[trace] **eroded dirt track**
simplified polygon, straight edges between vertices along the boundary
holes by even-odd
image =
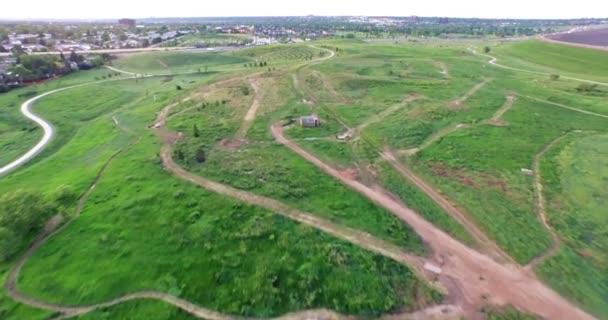
[[[534,178],[534,188],[536,204],[536,211],[540,221],[551,236],[552,240],[551,248],[544,254],[533,259],[526,267],[527,269],[532,270],[538,265],[545,261],[559,252],[560,240],[558,235],[550,225],[547,218],[543,193],[543,189],[540,162],[543,156],[554,146],[566,137],[569,134],[567,133],[557,138],[545,146],[539,153],[535,155],[533,164]]]
[[[454,205],[448,200],[440,194],[431,186],[419,177],[412,171],[404,165],[398,161],[396,156],[388,149],[383,152],[379,155],[386,161],[403,177],[412,183],[426,194],[448,214],[461,224],[482,248],[485,253],[500,261],[507,261],[511,263],[516,263],[502,250],[480,229],[477,226],[468,215]]]
[[[595,319],[589,315],[529,274],[522,268],[516,265],[499,263],[487,256],[467,247],[433,225],[380,189],[368,187],[357,181],[346,178],[335,169],[301,148],[284,137],[282,128],[274,125],[271,130],[277,141],[316,166],[321,170],[349,187],[365,196],[375,203],[391,212],[409,224],[432,249],[436,260],[443,270],[440,280],[451,292],[457,291],[459,295],[457,303],[463,307],[468,318],[473,319],[480,317],[477,311],[478,307],[487,303],[501,305],[510,304],[520,309],[547,319]]]

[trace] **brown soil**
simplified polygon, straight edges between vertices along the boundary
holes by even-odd
[[[245,141],[237,139],[225,139],[220,142],[220,146],[229,149],[237,149],[241,147],[245,142]]]
[[[261,91],[258,84],[257,80],[249,79],[249,85],[253,88],[255,95],[254,99],[251,105],[244,118],[241,126],[235,136],[236,139],[244,139],[252,126],[256,116],[258,110],[261,104]]]
[[[347,168],[349,169],[340,170],[339,173],[343,178],[351,180],[357,180],[359,177],[359,170],[356,168]]]
[[[402,219],[414,229],[433,251],[436,265],[441,265],[443,272],[439,278],[442,284],[450,289],[450,295],[462,307],[467,318],[475,319],[483,317],[477,312],[478,307],[487,304],[505,305],[510,304],[521,310],[549,319],[594,319],[586,313],[535,278],[519,266],[508,263],[500,263],[487,256],[464,245],[422,218],[409,208],[376,189],[368,187],[358,182],[342,177],[338,171],[285,138],[281,127],[272,126],[272,132],[278,142],[284,145],[328,174],[341,182]],[[391,163],[398,163],[391,153],[384,153],[383,157]],[[432,194],[437,193],[432,189]]]
[[[515,95],[511,93],[507,95],[505,103],[498,109],[492,117],[492,118],[487,121],[487,123],[497,126],[503,126],[506,124],[502,119],[505,113],[511,109],[515,101]]]
[[[490,119],[489,121],[488,119],[488,124],[490,124],[496,126],[504,126],[507,124],[504,121],[500,120],[496,120]]]

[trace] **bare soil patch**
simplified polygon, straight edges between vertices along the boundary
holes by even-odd
[[[220,146],[227,149],[237,149],[241,147],[242,145],[246,143],[244,140],[238,139],[225,139],[220,142]]]

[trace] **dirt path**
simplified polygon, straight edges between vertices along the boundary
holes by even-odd
[[[72,307],[50,304],[25,295],[19,292],[16,285],[17,280],[23,267],[28,260],[38,248],[54,236],[64,230],[74,221],[78,218],[83,208],[86,201],[95,188],[97,184],[103,177],[111,163],[122,153],[127,149],[140,141],[141,137],[137,136],[132,142],[121,148],[110,157],[104,164],[85,193],[79,197],[73,216],[64,224],[60,228],[57,217],[50,220],[34,242],[20,258],[17,263],[10,272],[5,283],[5,288],[11,298],[21,303],[41,309],[68,314],[72,314],[85,311],[86,307]],[[123,130],[121,126],[117,124],[118,129]],[[116,118],[112,118],[118,123]]]
[[[525,95],[519,95],[520,97],[525,98],[543,103],[549,104],[581,113],[604,118],[608,119],[608,115],[601,114],[569,106],[562,104],[549,101],[529,96]]]
[[[491,59],[487,62],[491,65],[501,68],[515,71],[525,73],[546,76],[550,76],[550,74],[548,73],[530,70],[517,68],[504,65],[497,63],[498,59],[496,57],[485,54],[479,53],[475,50],[468,48],[473,54],[485,57]],[[561,76],[560,74],[560,78],[577,81],[595,84],[606,86],[608,86],[608,83],[578,78],[574,77],[566,76]]]
[[[432,135],[422,143],[419,147],[408,149],[398,151],[397,153],[401,155],[408,156],[412,156],[416,154],[425,149],[442,138],[458,130],[471,127],[470,125],[462,124],[455,124],[444,128],[440,130]]]
[[[475,223],[468,215],[458,208],[412,171],[400,162],[398,161],[396,156],[388,149],[380,154],[382,158],[388,162],[400,175],[412,183],[421,190],[428,196],[447,213],[462,225],[481,247],[482,251],[499,261],[505,261],[516,265],[509,255],[496,245],[494,241],[489,238]]]
[[[540,162],[543,156],[554,146],[566,137],[570,133],[567,133],[557,138],[545,146],[539,153],[535,155],[533,164],[534,178],[534,188],[536,203],[536,211],[539,218],[546,230],[550,233],[552,240],[552,246],[546,253],[534,259],[526,265],[526,268],[531,271],[538,265],[550,258],[559,252],[560,240],[558,235],[548,222],[546,213],[544,196],[543,195],[543,190]]]
[[[355,128],[359,132],[366,128],[370,125],[381,121],[385,118],[403,108],[409,104],[417,100],[423,99],[423,96],[415,95],[409,95],[403,99],[400,103],[393,105],[376,114],[372,116]]]
[[[463,103],[478,91],[491,81],[493,80],[489,78],[488,78],[477,84],[468,91],[462,96],[457,99],[450,102],[448,104],[450,107],[455,108],[461,107]]]
[[[512,94],[508,94],[506,98],[506,100],[502,107],[498,109],[489,121],[489,123],[494,124],[498,124],[502,123],[502,120],[501,120],[505,113],[511,109],[515,101],[515,96]]]
[[[307,152],[284,137],[281,127],[273,126],[271,130],[276,140],[342,183],[365,196],[375,203],[393,213],[411,226],[433,250],[436,260],[441,267],[442,273],[439,279],[445,287],[449,289],[451,295],[457,295],[458,304],[463,307],[466,316],[470,319],[476,319],[481,317],[477,311],[479,307],[487,303],[499,305],[510,304],[524,311],[549,319],[595,319],[590,315],[586,313],[526,272],[523,268],[510,264],[502,264],[464,245],[430,223],[381,189],[368,187],[357,181],[349,179],[341,175],[338,171]]]
[[[245,116],[241,126],[235,135],[235,138],[240,140],[244,139],[252,126],[256,117],[257,112],[261,104],[261,90],[259,89],[259,85],[255,79],[249,79],[249,85],[253,88],[255,96],[253,101],[250,107]]]
[[[435,65],[440,68],[440,73],[447,79],[451,78],[450,77],[449,71],[446,64],[444,62],[440,61],[435,61]]]
[[[129,75],[134,76],[141,76],[140,74],[127,71],[116,68],[112,66],[107,66],[106,64],[105,68],[106,68],[113,71]]]

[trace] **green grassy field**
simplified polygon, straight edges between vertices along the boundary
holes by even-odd
[[[31,297],[69,305],[97,303],[139,290],[160,290],[213,310],[243,316],[268,317],[311,308],[322,308],[365,317],[417,309],[441,301],[441,295],[404,266],[266,210],[204,190],[176,178],[162,168],[159,156],[162,141],[149,127],[164,106],[175,103],[166,125],[179,136],[173,156],[187,171],[240,190],[278,200],[290,206],[386,240],[413,254],[430,254],[419,236],[402,220],[340,183],[274,140],[269,129],[272,124],[294,122],[303,115],[317,114],[322,127],[311,129],[291,125],[285,135],[344,174],[369,186],[379,185],[429,221],[467,245],[475,247],[475,241],[460,224],[380,157],[378,152],[390,148],[399,160],[455,205],[517,262],[524,265],[551,247],[551,237],[540,222],[535,207],[533,177],[521,172],[532,167],[535,155],[556,138],[569,133],[541,159],[541,173],[549,221],[561,239],[559,253],[536,268],[539,278],[602,320],[608,312],[604,303],[608,298],[608,241],[605,214],[608,117],[605,86],[581,91],[579,82],[517,72],[488,65],[485,58],[472,54],[465,43],[403,44],[372,44],[356,41],[317,41],[314,48],[307,45],[281,45],[251,48],[231,53],[160,52],[131,55],[114,61],[114,67],[140,73],[192,72],[196,74],[110,82],[66,91],[43,98],[32,108],[56,127],[57,135],[48,149],[27,165],[0,180],[0,194],[28,190],[51,200],[68,195],[58,212],[70,218],[79,195],[88,189],[99,171],[118,150],[125,150],[113,160],[74,223],[38,249],[27,263],[18,279],[18,288]],[[601,81],[608,79],[608,70],[600,63],[608,54],[533,41],[492,45],[492,51],[504,65]],[[58,80],[0,95],[0,166],[22,153],[40,137],[41,131],[21,117],[18,108],[28,97],[62,86],[101,78],[109,71],[104,69],[74,74]],[[163,303],[141,300],[98,310],[78,319],[190,319],[187,314]],[[50,314],[15,303],[2,293],[0,297],[0,319],[43,319]],[[488,319],[529,319],[510,309],[488,310]],[[259,107],[249,129],[244,120],[255,100]],[[2,281],[15,261],[15,257],[0,265]],[[338,53],[334,59],[312,62],[329,54],[319,48],[331,48]],[[265,61],[278,69],[249,68],[249,63]],[[352,139],[339,142],[335,136],[350,129]],[[221,85],[206,86],[222,79]]]
[[[243,63],[252,61],[247,58],[228,54],[195,52],[157,52],[153,53],[146,53],[130,55],[114,61],[112,66],[132,72],[147,74],[158,74],[182,72],[198,72],[205,71],[205,67],[210,71],[229,68],[241,67]]]
[[[109,83],[50,96],[36,105],[34,109],[58,128],[56,140],[38,160],[1,180],[0,187],[3,191],[26,189],[53,197],[58,190],[68,189],[73,198],[86,190],[101,167],[118,149],[129,147],[111,165],[85,205],[82,216],[33,255],[19,277],[19,288],[28,294],[49,301],[68,304],[100,302],[136,290],[152,289],[167,292],[218,311],[251,316],[269,316],[311,308],[327,308],[348,314],[373,315],[400,310],[413,310],[439,300],[440,295],[414,276],[406,267],[260,209],[204,191],[169,176],[159,165],[157,154],[160,147],[158,139],[147,128],[161,107],[189,93],[211,78],[212,74]],[[218,104],[231,110],[227,113],[210,107],[219,122],[224,116],[230,129],[236,127],[248,104],[248,96]],[[341,189],[345,199],[353,198],[355,210],[368,210],[389,221],[394,218],[321,175],[332,190]],[[49,314],[18,306],[2,297],[3,315],[10,319],[41,318]],[[421,247],[418,239],[401,224],[393,222],[386,224],[399,243],[420,253]],[[140,306],[126,305],[96,312],[84,317],[130,317]],[[143,306],[142,314],[154,313],[180,316],[167,308]],[[366,228],[367,221],[353,215],[351,225]],[[187,123],[182,118],[190,115],[188,110],[174,118],[177,123]],[[343,208],[320,208],[318,214],[331,213]],[[70,216],[74,205],[63,208],[63,214]],[[208,140],[213,141],[212,131],[204,131]],[[130,147],[139,134],[143,139]],[[203,255],[190,255],[194,251],[200,251]],[[182,92],[175,89],[177,84],[183,87]],[[184,102],[182,109],[193,107]],[[208,130],[204,122],[200,129]],[[113,117],[121,124],[116,127]]]
[[[608,314],[605,302],[608,297],[608,249],[608,240],[605,236],[607,218],[605,214],[608,177],[606,173],[606,152],[608,145],[608,136],[588,133],[580,133],[570,135],[546,155],[541,164],[543,181],[546,185],[547,205],[550,222],[560,234],[562,240],[567,247],[562,249],[558,255],[539,267],[542,276],[564,293],[574,297],[578,302],[590,305],[597,314]]]
[[[578,48],[534,40],[496,47],[495,52],[497,56],[501,59],[500,63],[510,66],[517,67],[530,67],[534,70],[544,72],[575,76],[580,76],[581,78],[606,82],[608,79],[608,67],[604,62],[606,58],[606,53],[601,50]]]

